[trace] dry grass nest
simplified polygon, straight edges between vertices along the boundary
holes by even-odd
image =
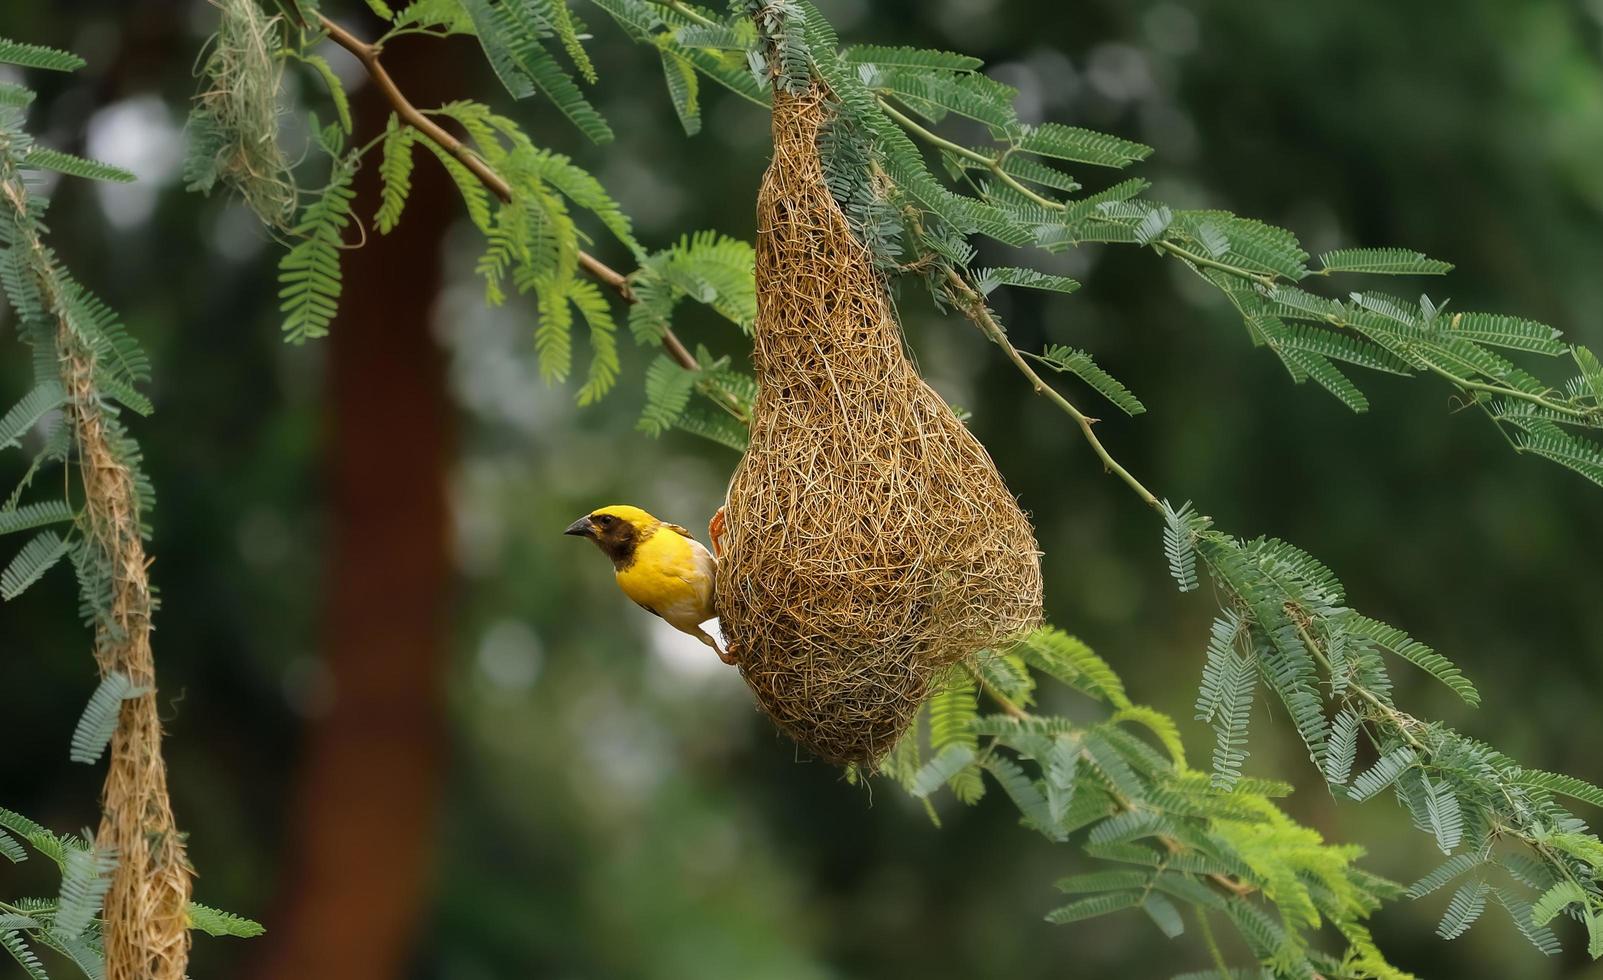
[[[873,766],[904,733],[941,669],[981,649],[1004,643],[1039,623],[1041,600],[1039,557],[1031,526],[984,449],[910,363],[887,288],[827,187],[815,142],[831,105],[827,93],[816,87],[800,96],[776,91],[773,114],[774,157],[759,191],[756,266],[758,306],[753,359],[759,385],[748,448],[730,485],[717,598],[723,630],[760,705],[785,732],[825,761]]]

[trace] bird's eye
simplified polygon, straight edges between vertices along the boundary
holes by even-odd
[[[607,515],[602,515],[597,518],[597,522],[603,526],[609,526],[612,522],[612,517]]]

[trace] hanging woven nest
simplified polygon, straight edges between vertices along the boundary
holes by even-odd
[[[759,387],[747,450],[730,484],[717,598],[724,633],[762,707],[785,732],[825,761],[871,766],[893,747],[928,694],[930,680],[941,668],[978,650],[1005,642],[1034,626],[1040,618],[1041,578],[1033,531],[986,452],[910,363],[887,288],[827,187],[815,142],[828,113],[828,96],[817,87],[799,95],[775,91],[773,114],[774,157],[759,191],[756,266],[758,305],[753,358]]]

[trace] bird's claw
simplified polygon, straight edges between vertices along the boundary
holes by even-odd
[[[710,521],[708,527],[708,531],[714,557],[722,558],[722,550],[721,541],[726,532],[726,508],[721,506]]]

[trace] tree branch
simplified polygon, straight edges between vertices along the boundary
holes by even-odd
[[[333,41],[357,58],[401,119],[457,159],[488,189],[504,202],[512,201],[512,188],[482,157],[415,107],[395,83],[380,61],[380,47],[361,40],[325,15],[317,14],[319,23]],[[585,272],[614,291],[626,303],[633,304],[637,301],[626,276],[584,251],[579,251],[578,262]],[[661,335],[662,346],[672,359],[684,369],[694,371],[701,369],[695,358],[668,326],[664,325]]]

